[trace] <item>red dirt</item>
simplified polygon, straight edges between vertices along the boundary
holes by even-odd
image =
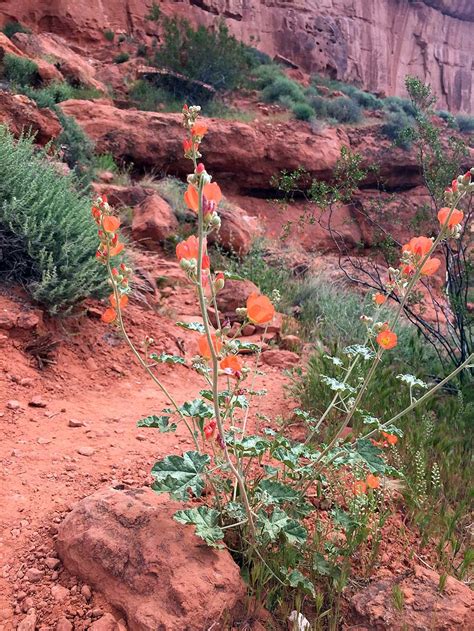
[[[32,606],[36,611],[38,629],[55,629],[58,621],[66,615],[74,624],[74,629],[85,629],[103,611],[111,610],[96,593],[89,602],[81,592],[81,584],[63,570],[47,567],[44,560],[55,556],[53,542],[57,524],[76,501],[100,487],[122,483],[139,487],[150,480],[149,472],[156,459],[192,447],[184,428],[178,428],[177,434],[160,434],[155,430],[136,428],[136,420],[160,411],[165,404],[164,398],[134,362],[126,345],[113,331],[98,319],[98,304],[89,302],[89,314],[62,322],[46,321],[45,327],[61,340],[54,365],[39,372],[33,359],[22,350],[30,333],[3,339],[0,361],[0,425],[3,439],[0,444],[0,475],[2,494],[0,565],[0,630],[14,630]],[[171,319],[132,299],[126,315],[134,342],[139,343],[147,333],[155,337],[157,350],[179,354],[182,348],[188,358],[194,354],[196,334],[177,328]],[[285,379],[275,368],[267,368],[265,376],[258,379],[257,388],[268,388],[271,396],[258,398],[255,407],[268,414],[284,413],[291,405],[283,391]],[[198,393],[201,381],[188,367],[165,367],[160,368],[160,376],[180,403]],[[198,312],[194,297],[188,289],[172,289],[168,304],[160,303],[160,309],[189,319]],[[50,588],[58,582],[71,590],[62,602],[54,602]],[[44,571],[39,582],[27,582],[25,575],[29,567]],[[0,296],[0,311],[12,309],[12,299]],[[46,407],[32,407],[27,404],[38,395]],[[84,427],[69,427],[70,418],[84,422]],[[92,448],[94,452],[90,457],[77,452],[83,447]],[[7,401],[18,400],[20,407],[14,410],[8,408]]]

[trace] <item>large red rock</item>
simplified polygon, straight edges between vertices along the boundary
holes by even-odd
[[[248,296],[252,293],[260,293],[258,287],[250,281],[246,280],[242,281],[238,280],[226,280],[224,288],[218,292],[216,299],[218,308],[222,313],[233,313],[235,317],[235,309],[245,307]]]
[[[162,242],[168,237],[176,233],[179,224],[175,215],[171,207],[165,200],[154,192],[146,197],[142,203],[135,207],[133,216],[132,229],[133,238],[149,249],[157,249]]]
[[[206,165],[219,181],[227,180],[243,190],[255,188],[270,189],[270,179],[284,169],[294,170],[301,166],[314,176],[329,177],[340,155],[341,147],[349,144],[346,133],[342,129],[328,128],[315,134],[307,124],[294,122],[270,124],[260,123],[249,124],[237,121],[219,120],[207,121],[203,119],[210,126],[202,145]],[[90,101],[70,100],[60,104],[64,113],[74,117],[90,138],[96,143],[97,151],[101,153],[112,153],[117,160],[133,161],[135,167],[185,176],[189,171],[189,160],[184,159],[182,146],[183,132],[181,115],[118,109],[104,101],[95,101],[92,108]]]
[[[428,629],[432,631],[456,631],[472,629],[472,623],[474,619],[474,593],[465,585],[452,577],[448,577],[443,592],[439,590],[440,576],[435,572],[421,566],[415,566],[414,573],[403,577],[394,576],[390,578],[374,582],[353,597],[351,601],[352,611],[352,620],[359,630],[376,631],[401,631],[405,629]],[[401,591],[404,607],[400,610],[395,607],[393,591],[395,586]]]
[[[245,594],[245,587],[238,568],[227,551],[211,549],[195,536],[192,528],[177,523],[171,516],[183,506],[147,488],[123,490],[113,489],[101,490],[79,502],[60,525],[57,540],[58,553],[68,571],[78,576],[86,583],[102,593],[108,602],[125,616],[129,631],[203,631],[236,607]]]
[[[239,256],[245,256],[250,251],[253,241],[263,233],[263,229],[258,219],[254,216],[247,214],[245,210],[233,204],[225,203],[219,209],[219,215],[221,219],[221,226],[219,231],[210,233],[208,240],[210,244],[216,242],[226,250]]]
[[[440,108],[470,113],[474,107],[474,86],[470,63],[474,55],[474,39],[471,34],[474,18],[474,3],[470,0],[421,0],[417,2],[394,0],[325,0],[321,2],[293,2],[290,8],[287,0],[184,0],[164,0],[158,4],[164,14],[184,16],[196,23],[213,26],[218,18],[223,19],[232,33],[247,43],[258,42],[259,49],[273,56],[279,55],[310,73],[324,73],[341,80],[351,82],[371,91],[387,94],[405,95],[404,77],[409,73],[432,83]],[[104,48],[104,30],[127,33],[141,39],[156,32],[156,24],[145,19],[151,3],[141,0],[85,0],[81,2],[69,0],[2,0],[0,14],[4,22],[13,18],[25,23],[35,30],[45,30],[64,35],[78,43]]]
[[[30,130],[36,135],[36,142],[42,145],[45,145],[60,134],[62,130],[60,123],[56,115],[49,109],[42,109],[38,108],[34,101],[23,95],[17,95],[0,90],[0,123],[6,124],[15,136],[19,136],[23,132]]]

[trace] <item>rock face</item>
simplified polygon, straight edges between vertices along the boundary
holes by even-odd
[[[172,209],[166,201],[156,194],[152,194],[147,196],[143,202],[134,209],[134,213],[132,225],[132,233],[135,240],[140,242],[149,249],[157,249],[164,239],[176,233],[178,226],[178,222]]]
[[[235,607],[244,596],[245,590],[238,568],[226,551],[208,548],[193,533],[192,528],[180,525],[171,517],[180,505],[154,493],[150,488],[136,490],[101,490],[79,502],[60,525],[57,542],[59,555],[68,570],[96,589],[101,591],[109,603],[125,615],[129,631],[202,631]]]
[[[352,598],[353,615],[352,620],[360,631],[401,631],[405,629],[429,629],[433,631],[452,631],[471,628],[474,612],[474,595],[468,587],[452,577],[448,577],[443,592],[439,591],[439,574],[421,566],[415,566],[414,574],[401,579],[395,577],[373,583]],[[393,587],[397,584],[403,596],[403,609],[397,609],[394,605]]]
[[[57,117],[51,110],[38,108],[34,101],[23,95],[15,95],[11,93],[0,90],[0,123],[8,125],[9,129],[15,136],[19,136],[23,132],[30,130],[36,135],[36,142],[42,145],[57,137],[61,133],[62,128]]]
[[[474,91],[471,64],[474,53],[473,23],[474,19],[474,5],[471,0],[300,0],[290,3],[286,0],[185,0],[178,3],[166,0],[159,5],[164,14],[180,14],[198,23],[213,25],[218,17],[223,18],[236,36],[271,55],[280,55],[310,72],[320,72],[379,93],[403,95],[405,74],[417,75],[431,83],[439,99],[439,108],[468,112],[473,110]],[[156,25],[145,19],[151,4],[148,0],[89,0],[79,3],[68,0],[3,0],[0,7],[0,16],[3,20],[16,19],[37,30],[48,30],[87,45],[104,45],[103,33],[105,29],[137,35],[153,34]]]

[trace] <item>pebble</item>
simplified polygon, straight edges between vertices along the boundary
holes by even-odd
[[[81,455],[86,456],[91,456],[95,453],[95,449],[91,447],[85,446],[80,446],[82,447],[78,447],[76,451]]]
[[[7,400],[6,406],[8,409],[15,410],[20,408],[21,406],[20,402],[16,400],[9,400],[8,402]]]
[[[84,584],[81,588],[81,590],[80,590],[83,597],[88,601],[90,600],[92,596],[92,592],[90,587],[88,585]]]
[[[142,434],[138,434],[137,436],[136,434],[136,439],[139,441],[146,441],[147,439],[147,437],[146,436]]]
[[[51,438],[41,437],[40,436],[37,440],[37,443],[40,444],[48,444],[51,442]]]
[[[26,378],[21,378],[18,383],[22,386],[25,387],[30,387],[34,385],[34,379],[32,378],[24,377]]]
[[[53,570],[57,569],[60,565],[60,560],[56,558],[50,557],[49,557],[45,559],[45,564],[49,569]]]
[[[31,613],[33,614],[28,614],[19,624],[17,628],[17,631],[35,631],[36,625],[37,617],[35,613]]]
[[[86,425],[84,421],[76,419],[70,419],[68,422],[68,426],[72,428],[74,428],[85,427]]]
[[[30,407],[45,408],[47,404],[45,403],[40,395],[36,395],[31,398],[31,399],[28,404]]]
[[[28,597],[26,598],[25,598],[22,604],[21,608],[24,613],[28,612],[34,605],[34,600],[32,597]]]
[[[65,600],[69,594],[69,590],[61,585],[54,585],[51,589],[51,594],[53,598],[56,602],[61,602]]]
[[[35,583],[41,581],[44,575],[44,572],[36,568],[31,568],[27,570],[25,577],[29,582],[31,582]]]
[[[71,631],[73,630],[73,626],[72,624],[67,618],[63,617],[58,620],[56,627],[56,631]]]

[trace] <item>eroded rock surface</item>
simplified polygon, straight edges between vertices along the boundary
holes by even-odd
[[[147,488],[124,490],[108,489],[99,491],[79,502],[68,515],[59,528],[57,547],[61,559],[68,570],[102,593],[110,604],[125,615],[129,631],[203,631],[235,607],[244,596],[245,590],[238,568],[227,551],[211,549],[195,536],[192,528],[178,524],[172,516],[181,506]]]

